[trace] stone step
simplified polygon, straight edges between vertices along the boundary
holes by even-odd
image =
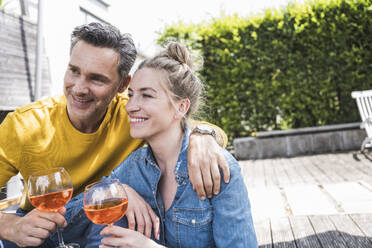
[[[340,152],[345,151],[358,150],[366,136],[365,130],[360,129],[360,123],[348,123],[344,124],[317,127],[305,128],[279,131],[259,132],[256,137],[238,138],[234,140],[234,153],[237,159],[242,160],[253,159],[262,159],[278,157],[293,157],[303,155],[319,154],[333,152]]]

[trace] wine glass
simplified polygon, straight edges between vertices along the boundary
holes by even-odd
[[[72,198],[73,188],[70,176],[64,168],[58,167],[50,169],[37,172],[31,175],[28,180],[28,193],[29,199],[32,205],[36,208],[41,211],[48,212],[57,212],[61,208]],[[80,247],[77,243],[68,244],[64,244],[60,228],[57,225],[57,229],[58,241],[59,243],[57,248],[78,248]]]
[[[84,193],[84,198],[83,202],[86,215],[93,223],[102,225],[106,225],[111,226],[115,222],[121,219],[125,214],[127,210],[128,205],[128,201],[127,194],[124,187],[119,180],[115,179],[111,179],[96,183],[86,186]]]

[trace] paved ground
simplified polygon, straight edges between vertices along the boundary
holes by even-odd
[[[365,248],[372,248],[372,152],[364,154],[357,152],[347,152],[288,158],[281,158],[260,160],[240,161],[244,178],[248,189],[252,207],[252,213],[260,248],[272,248],[283,247],[300,248],[304,247],[315,248],[331,248],[335,247],[348,248],[358,247]]]
[[[245,181],[247,185],[252,206],[252,211],[260,246],[262,247],[372,247],[372,152],[364,154],[354,152],[326,154],[289,158],[281,158],[260,160],[240,161]]]

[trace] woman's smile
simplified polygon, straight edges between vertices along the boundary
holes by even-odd
[[[130,124],[131,126],[135,126],[143,124],[147,119],[148,121],[148,118],[136,117],[130,117]]]

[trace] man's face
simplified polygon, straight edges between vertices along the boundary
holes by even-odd
[[[122,82],[119,82],[119,75],[117,71],[117,67],[119,59],[119,54],[112,49],[108,48],[96,47],[83,41],[79,41],[72,50],[68,67],[64,79],[64,91],[67,101],[67,109],[68,115],[73,125],[77,127],[88,123],[96,124],[101,121],[110,103],[118,91],[122,92],[125,88]]]

